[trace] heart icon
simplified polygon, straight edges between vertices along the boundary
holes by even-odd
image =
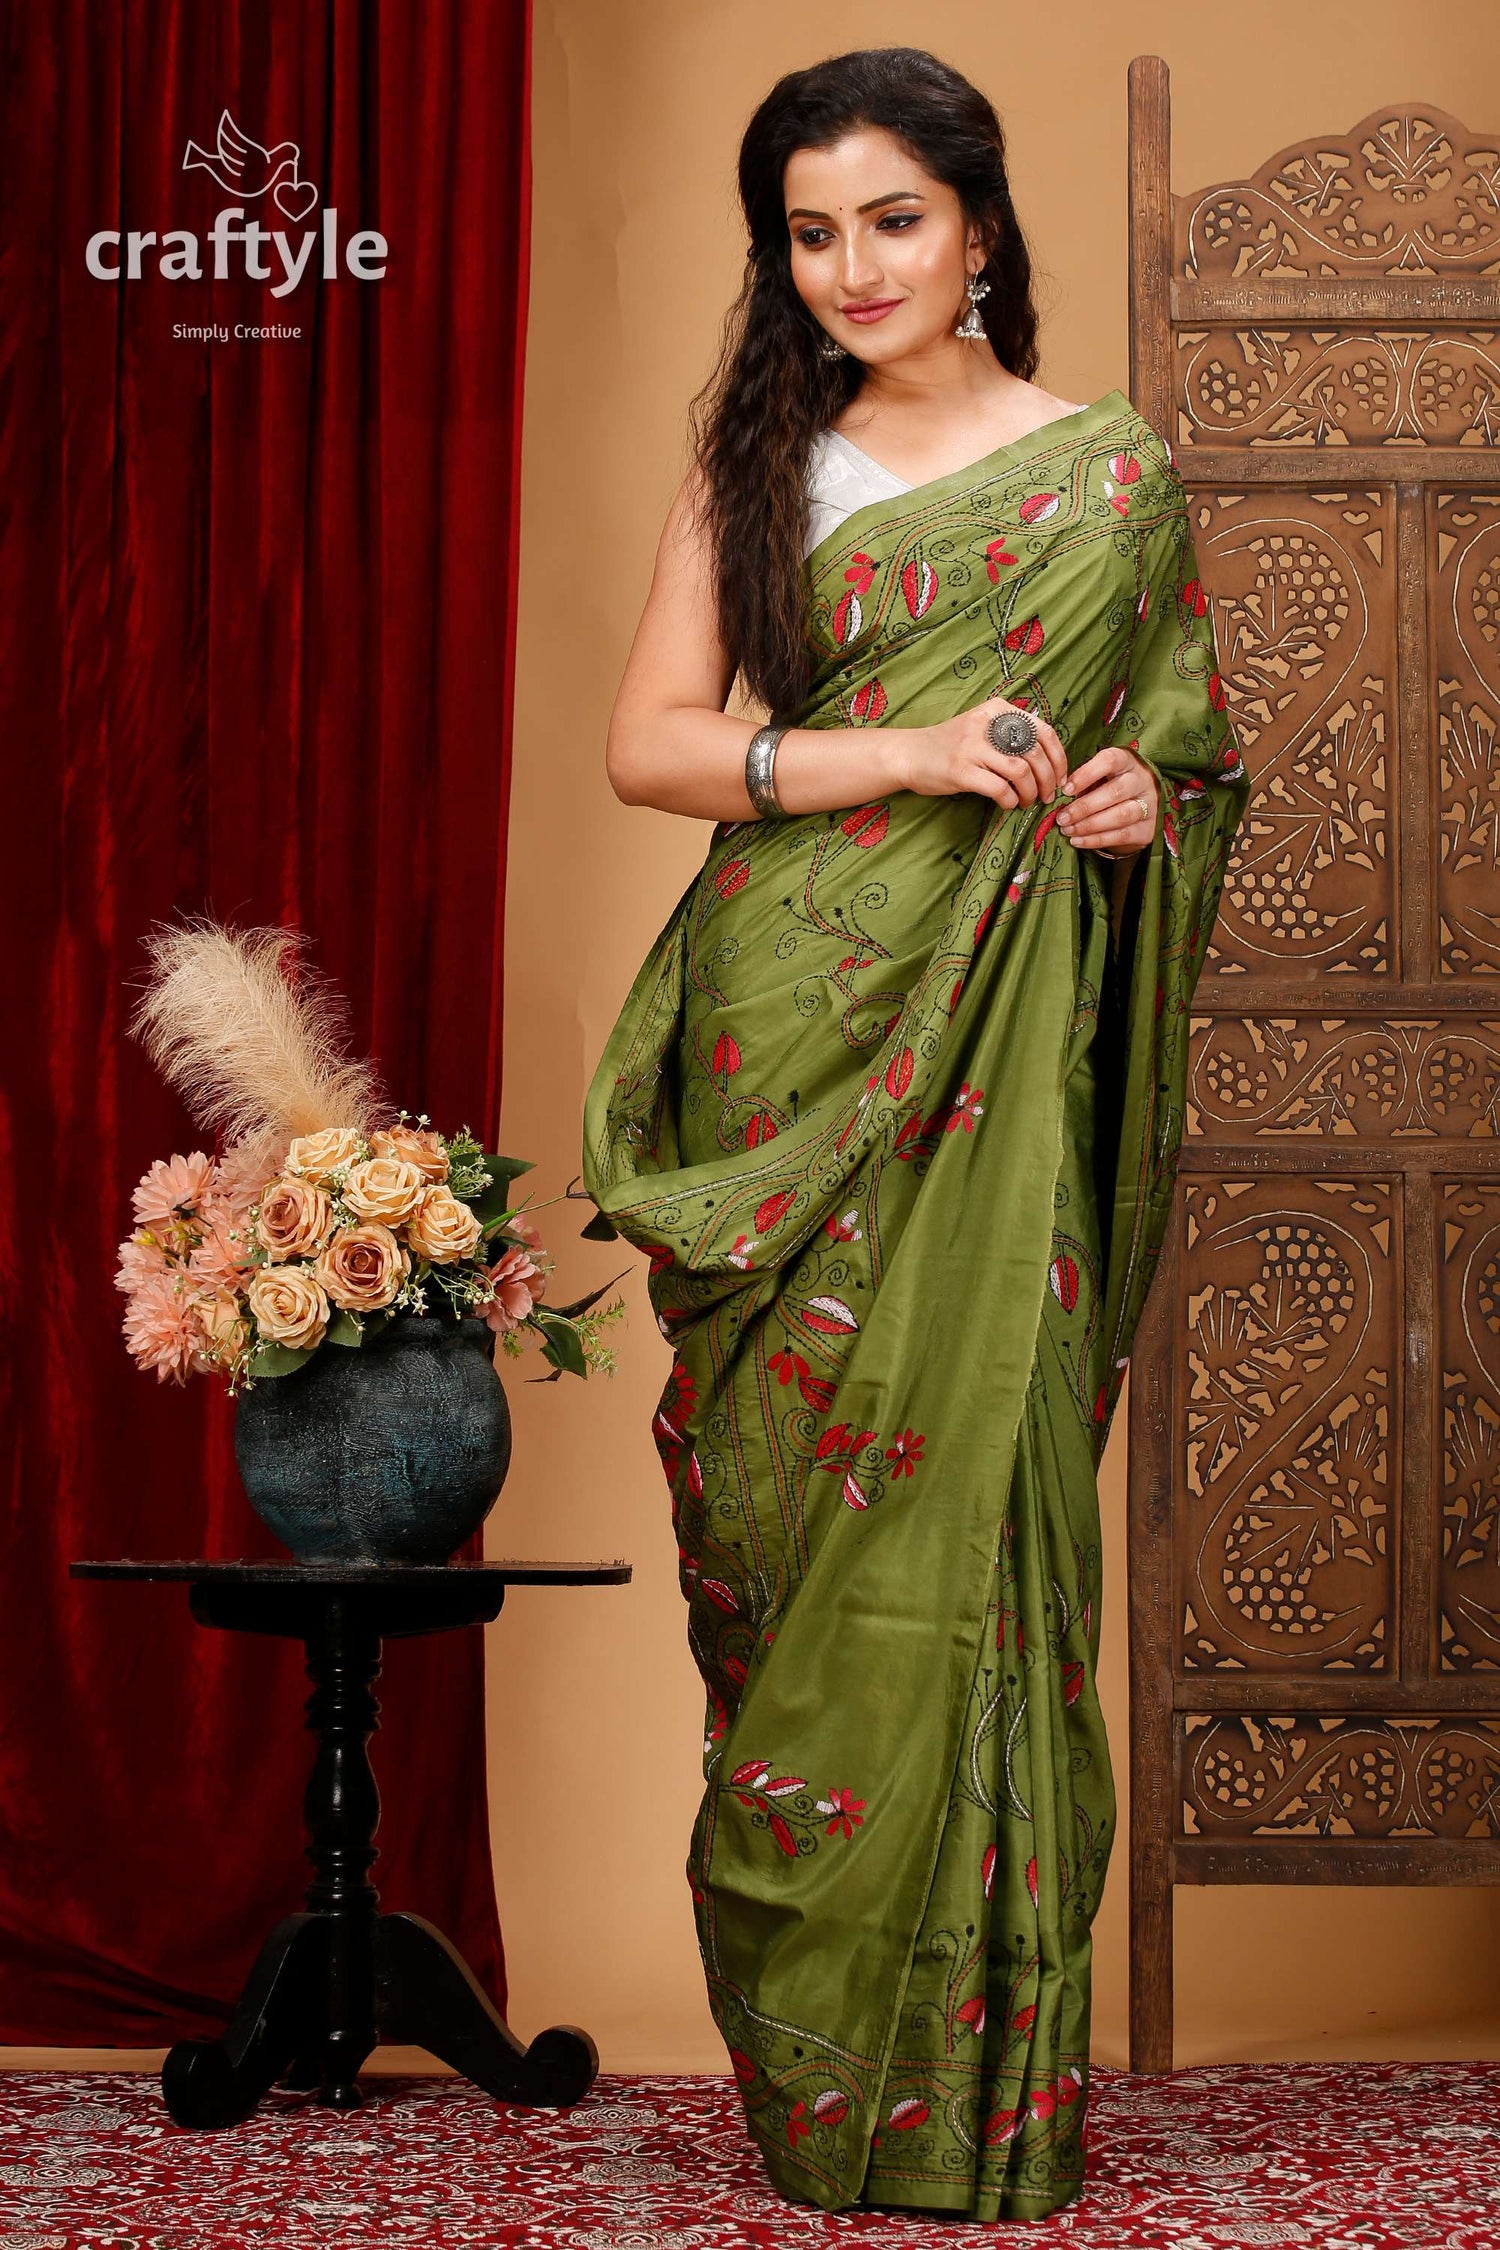
[[[295,223],[306,218],[318,200],[317,189],[313,183],[298,181],[294,179],[275,186],[273,199],[282,212]]]

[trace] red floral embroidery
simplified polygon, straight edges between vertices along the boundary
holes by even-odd
[[[893,1476],[913,1475],[915,1465],[921,1460],[926,1434],[916,1434],[908,1427],[897,1435],[892,1445],[886,1449],[886,1458],[893,1463]]]
[[[918,554],[913,556],[902,569],[900,581],[904,598],[910,615],[915,619],[924,615],[934,599],[938,586],[937,575],[930,564]]]
[[[982,1097],[983,1089],[970,1086],[969,1082],[964,1081],[954,1099],[951,1110],[945,1121],[945,1129],[950,1132],[960,1125],[967,1134],[974,1131],[974,1120],[983,1113]]]
[[[840,824],[842,830],[859,848],[866,849],[878,844],[886,836],[889,820],[889,807],[884,803],[873,803],[859,807],[845,815]]]
[[[849,1790],[831,1789],[828,1798],[818,1801],[817,1811],[834,1816],[828,1822],[825,1833],[830,1836],[841,1832],[846,1839],[852,1838],[854,1827],[863,1824],[862,1816],[866,1801],[855,1798]]]

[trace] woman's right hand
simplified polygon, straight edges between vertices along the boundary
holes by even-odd
[[[1006,809],[1050,799],[1068,778],[1067,755],[1055,729],[1030,712],[1039,736],[1031,751],[1019,756],[998,751],[988,737],[988,724],[1000,713],[1021,709],[998,693],[977,706],[930,726],[902,730],[906,738],[901,785],[917,793],[938,796],[969,792],[992,798]]]

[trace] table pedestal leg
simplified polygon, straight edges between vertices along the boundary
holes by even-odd
[[[417,1915],[402,1913],[380,1915],[377,1927],[377,2014],[382,2038],[423,2047],[498,2098],[532,2106],[565,2106],[579,2100],[592,2084],[600,2065],[597,2047],[587,2032],[571,2024],[546,2028],[524,2047],[489,2000],[458,1951],[434,1925]]]
[[[182,2125],[213,2128],[235,2124],[279,2081],[339,2110],[361,2106],[358,2073],[380,2037],[421,2046],[499,2098],[534,2106],[565,2106],[580,2099],[598,2074],[598,2051],[588,2033],[574,2026],[550,2026],[524,2047],[489,2000],[456,1949],[433,1925],[412,1914],[378,1914],[378,1893],[369,1878],[381,1805],[366,1746],[380,1715],[372,1685],[380,1672],[380,1633],[359,1600],[334,1594],[306,1622],[307,1671],[314,1684],[306,1713],[318,1745],[303,1805],[313,1874],[305,1913],[286,1917],[265,1943],[223,2038],[179,2043],[168,2055],[161,2079],[169,2113]]]
[[[181,2041],[169,2051],[162,2072],[163,2093],[169,2113],[180,2125],[213,2129],[232,2125],[244,2119],[312,2038],[320,1991],[326,1980],[326,1929],[319,1916],[295,1913],[279,1923],[261,1950],[227,2030],[218,2041]]]

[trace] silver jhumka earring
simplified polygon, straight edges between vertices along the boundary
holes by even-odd
[[[825,330],[822,330],[817,346],[818,355],[825,360],[837,360],[848,355],[844,347]]]
[[[986,331],[978,311],[978,301],[988,293],[990,284],[978,275],[970,275],[966,282],[966,293],[969,301],[967,309],[954,331],[956,336],[970,340],[983,340],[986,336]]]

